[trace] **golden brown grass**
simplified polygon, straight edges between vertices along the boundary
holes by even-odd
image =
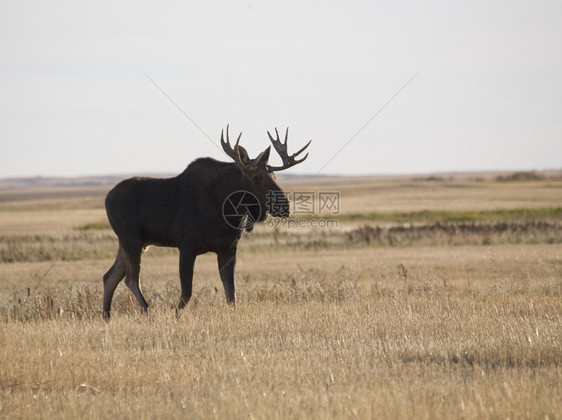
[[[20,211],[0,206],[0,227],[5,242],[9,237],[28,257],[35,254],[34,240],[53,256],[49,261],[0,263],[0,416],[4,418],[54,417],[106,417],[271,418],[561,418],[562,406],[562,257],[559,238],[551,244],[546,236],[534,242],[501,243],[495,236],[489,246],[467,240],[450,243],[435,239],[407,244],[323,243],[311,239],[308,246],[287,246],[290,230],[276,242],[264,227],[242,241],[236,275],[238,306],[234,309],[226,306],[213,254],[197,258],[193,299],[178,319],[173,309],[179,297],[176,252],[151,249],[143,258],[143,289],[151,307],[149,316],[141,315],[124,284],[118,287],[111,323],[101,320],[101,276],[111,264],[116,242],[106,230],[76,231],[77,226],[103,220],[103,214],[93,201],[70,197],[74,204],[48,210],[34,202],[22,200]],[[548,207],[559,198],[561,189],[528,183],[493,202],[475,196],[474,188],[495,188],[496,183],[477,183],[454,191],[460,196],[448,209],[520,208],[526,194],[536,201],[526,207]],[[422,187],[440,189],[422,203],[415,191],[395,185],[405,195],[387,209],[397,212],[439,207],[439,193],[446,197],[449,186],[421,182]],[[375,200],[378,192],[347,186],[367,200]],[[389,187],[383,198],[396,194]],[[371,202],[370,211],[383,210]],[[345,225],[339,228],[348,231],[357,227]],[[77,257],[64,262],[60,255]],[[52,251],[67,246],[63,254]],[[543,195],[544,186],[552,195]],[[363,211],[354,206],[349,212]]]
[[[335,286],[332,282],[321,282],[316,294],[303,285],[262,288],[235,309],[227,308],[210,292],[176,319],[173,311],[160,307],[147,318],[132,311],[116,315],[108,325],[95,316],[88,319],[57,319],[7,322],[1,332],[3,365],[0,369],[2,412],[12,417],[47,416],[203,417],[272,418],[376,417],[397,418],[505,417],[556,418],[560,408],[560,314],[561,282],[499,288],[451,287],[445,284],[385,287],[365,298],[349,284]]]

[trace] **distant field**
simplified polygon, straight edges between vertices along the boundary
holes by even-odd
[[[292,215],[291,224],[263,224],[242,238],[236,272],[237,308],[227,308],[213,254],[197,258],[193,299],[178,319],[173,310],[179,298],[177,250],[152,248],[143,256],[142,287],[151,307],[149,317],[142,316],[124,283],[117,288],[111,323],[101,321],[102,276],[111,264],[118,245],[105,217],[102,200],[112,184],[96,185],[14,185],[0,190],[0,376],[0,416],[8,418],[47,417],[83,417],[294,418],[562,418],[562,179],[558,176],[514,176],[500,174],[431,177],[283,179],[279,182],[291,193],[339,192],[339,210],[318,215],[316,211]],[[330,227],[314,228],[310,223],[316,220],[334,220]]]

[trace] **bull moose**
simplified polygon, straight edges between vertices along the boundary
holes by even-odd
[[[268,131],[269,138],[282,160],[282,166],[275,167],[268,164],[271,145],[254,159],[250,159],[246,150],[239,144],[242,133],[238,136],[235,146],[231,147],[227,125],[225,142],[223,129],[221,133],[221,144],[224,151],[235,162],[222,162],[208,157],[196,159],[177,177],[163,179],[147,178],[131,178],[118,183],[107,195],[105,202],[107,216],[120,244],[115,261],[103,278],[104,287],[103,310],[104,318],[109,319],[111,304],[115,289],[123,278],[144,311],[148,310],[148,305],[141,291],[139,280],[141,257],[143,250],[150,245],[178,248],[180,253],[179,270],[181,286],[181,294],[178,309],[182,309],[191,298],[194,263],[197,256],[209,252],[217,253],[219,271],[228,303],[233,305],[235,301],[234,273],[236,258],[237,244],[244,230],[251,231],[253,223],[265,220],[268,213],[275,217],[287,217],[289,213],[289,200],[275,179],[275,172],[287,169],[302,162],[308,157],[308,153],[301,159],[296,158],[310,145],[310,141],[299,151],[289,156],[287,149],[288,127],[283,142],[279,139],[278,129],[275,140]],[[225,218],[225,203],[230,203],[229,215]],[[233,201],[228,198],[237,193],[238,197]],[[243,197],[250,197],[254,200],[249,202]]]

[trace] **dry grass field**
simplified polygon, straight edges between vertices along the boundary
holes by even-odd
[[[149,316],[142,314],[124,283],[116,291],[111,322],[101,320],[102,276],[111,264],[118,244],[105,219],[103,199],[108,186],[0,189],[0,418],[158,418],[163,417],[208,418],[562,418],[562,181],[558,178],[532,179],[366,179],[285,180],[280,182],[288,191],[340,192],[340,214],[324,215],[338,223],[325,228],[312,228],[309,223],[319,216],[303,216],[306,227],[261,225],[241,239],[236,275],[237,307],[227,307],[213,254],[197,258],[193,299],[177,318],[174,308],[179,299],[178,260],[176,250],[152,248],[143,256],[142,286],[150,307]]]

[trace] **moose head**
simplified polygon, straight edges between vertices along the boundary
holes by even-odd
[[[259,215],[250,213],[250,218],[255,222],[262,221],[266,218],[268,213],[275,217],[289,217],[289,201],[286,195],[276,181],[275,172],[284,170],[303,162],[308,157],[308,153],[301,159],[296,158],[310,146],[311,140],[297,152],[289,156],[287,149],[288,133],[288,127],[286,130],[284,142],[280,140],[277,128],[275,128],[276,139],[268,130],[267,134],[272,144],[282,160],[282,166],[272,166],[268,164],[271,147],[270,145],[254,159],[250,158],[246,149],[239,144],[242,133],[239,134],[234,147],[231,146],[229,136],[229,126],[227,125],[225,141],[224,136],[224,130],[221,134],[221,144],[226,154],[233,159],[235,164],[246,179],[245,185],[248,189],[259,201],[261,211]]]

